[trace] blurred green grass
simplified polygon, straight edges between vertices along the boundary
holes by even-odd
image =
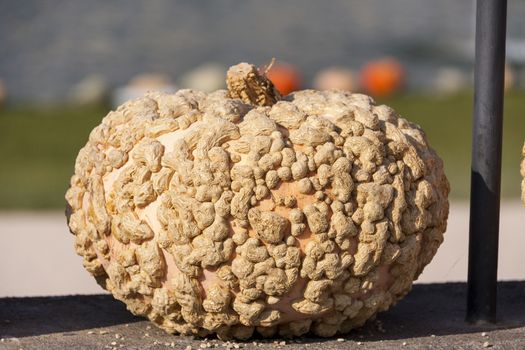
[[[430,144],[444,160],[445,172],[451,185],[451,197],[458,199],[468,199],[470,191],[471,137],[473,106],[473,93],[467,92],[452,96],[429,96],[405,95],[378,102],[388,104],[404,117],[418,124],[425,130]],[[503,134],[502,177],[501,191],[504,198],[518,198],[520,194],[520,187],[521,179],[519,171],[519,165],[521,161],[521,152],[525,136],[525,119],[523,113],[525,109],[525,91],[509,91],[505,95]]]
[[[93,127],[100,123],[108,108],[103,106],[76,107],[72,106],[48,106],[44,107],[28,106],[17,106],[4,109],[0,111],[0,158],[1,162],[0,179],[0,209],[35,209],[64,208],[65,203],[64,195],[69,183],[69,179],[72,174],[76,155],[81,147],[86,143],[89,133]]]
[[[67,188],[78,150],[84,145],[91,129],[98,124],[109,108],[105,106],[50,106],[46,107],[26,106],[15,106],[0,110],[0,209],[55,209],[64,207],[64,194]],[[390,105],[404,117],[422,126],[426,132],[431,145],[445,161],[445,170],[451,184],[453,198],[468,198],[470,183],[470,159],[472,108],[472,93],[465,92],[454,96],[436,96],[416,94],[406,94],[377,101]],[[505,108],[502,181],[502,192],[505,197],[510,198],[518,197],[520,184],[519,165],[522,145],[525,138],[525,119],[522,115],[525,105],[525,91],[513,91],[506,94]]]

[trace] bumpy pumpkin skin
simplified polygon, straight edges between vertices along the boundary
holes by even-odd
[[[84,267],[134,314],[145,316],[168,332],[201,335],[216,334],[222,338],[248,339],[255,331],[264,336],[299,336],[310,331],[323,337],[347,332],[391,306],[408,293],[413,282],[431,260],[442,241],[447,224],[449,187],[441,160],[428,145],[422,130],[383,105],[377,107],[369,96],[339,91],[299,91],[281,99],[270,82],[247,63],[230,68],[227,79],[229,90],[207,94],[186,89],[171,95],[156,92],[129,102],[109,113],[90,135],[87,145],[79,153],[67,198],[70,231],[76,235],[76,252],[84,258]]]

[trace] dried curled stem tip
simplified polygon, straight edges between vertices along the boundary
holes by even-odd
[[[271,106],[281,99],[281,96],[270,80],[265,76],[259,73],[255,66],[247,63],[241,63],[229,68],[227,73],[227,77],[226,81],[230,97],[233,98],[238,98],[247,103],[260,106]]]

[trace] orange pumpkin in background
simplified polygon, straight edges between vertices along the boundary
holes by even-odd
[[[278,63],[270,66],[270,67],[266,73],[266,75],[271,81],[277,89],[282,95],[287,95],[292,92],[299,90],[301,86],[301,77],[298,70],[292,65],[287,63]]]
[[[405,76],[405,72],[400,62],[393,58],[389,57],[371,61],[364,66],[361,70],[361,86],[365,91],[374,96],[387,96],[392,94],[399,90],[403,84]]]

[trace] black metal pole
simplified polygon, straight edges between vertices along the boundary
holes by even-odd
[[[497,271],[500,201],[503,95],[504,79],[507,0],[478,0],[476,14],[476,48],[474,114],[472,138],[472,158],[469,247],[467,322],[496,322]]]

